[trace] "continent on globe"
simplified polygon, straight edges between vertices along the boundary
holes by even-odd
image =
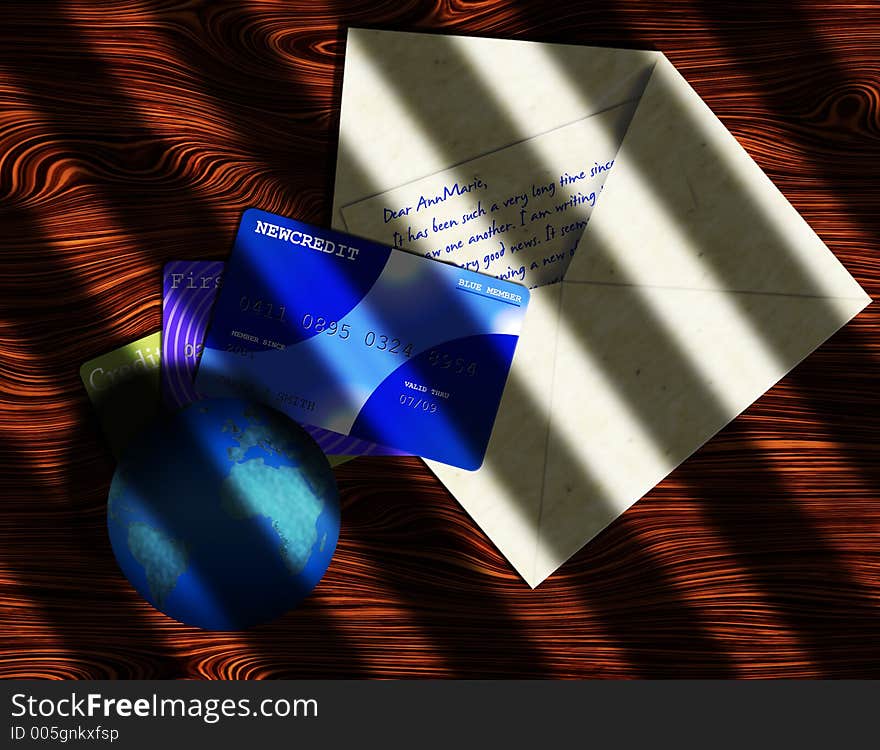
[[[235,464],[221,486],[222,506],[229,514],[238,519],[262,516],[269,520],[279,539],[279,551],[285,563],[294,575],[300,574],[308,560],[317,537],[317,521],[323,509],[324,502],[305,481],[301,472],[287,466],[275,467],[267,466],[261,457]],[[288,495],[297,496],[298,502],[289,502]]]
[[[134,522],[128,528],[128,547],[134,557],[144,568],[148,585],[160,608],[163,604],[165,599],[176,584],[177,580],[187,567],[188,555],[184,544],[167,536],[160,531],[143,522]]]

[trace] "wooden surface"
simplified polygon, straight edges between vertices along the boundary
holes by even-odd
[[[215,677],[422,676],[695,677],[880,676],[880,305],[871,306],[539,588],[531,592],[418,459],[360,459],[338,470],[344,524],[335,560],[311,599],[274,624],[235,634],[209,634],[175,623],[142,602],[115,566],[105,531],[105,501],[113,466],[77,373],[82,361],[159,328],[161,264],[172,258],[223,257],[243,207],[254,205],[314,222],[329,222],[346,26],[356,25],[657,49],[667,55],[870,294],[880,293],[880,6],[876,3],[719,2],[513,3],[499,1],[242,3],[36,2],[5,0],[0,6],[0,559],[0,675],[45,677]]]

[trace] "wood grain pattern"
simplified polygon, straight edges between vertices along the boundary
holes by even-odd
[[[270,625],[235,634],[208,634],[174,623],[142,602],[117,570],[106,535],[104,507],[113,466],[76,373],[81,362],[160,326],[159,272],[163,261],[181,257],[220,257],[226,252],[242,207],[254,205],[314,222],[329,221],[345,32],[349,24],[663,50],[871,295],[880,293],[880,5],[862,2],[671,2],[545,3],[452,0],[389,2],[47,2],[8,1],[0,4],[0,258],[0,675],[7,677],[533,677],[855,677],[880,676],[880,394],[880,306],[871,306],[538,589],[531,592],[418,459],[360,459],[337,470],[343,497],[343,530],[334,562],[313,596],[298,610]]]

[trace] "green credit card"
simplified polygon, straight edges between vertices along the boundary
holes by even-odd
[[[80,375],[90,399],[97,412],[102,429],[115,458],[119,460],[130,440],[153,421],[161,412],[160,391],[160,368],[161,332],[157,331],[151,334],[84,363],[80,369]],[[350,460],[355,456],[327,456],[332,467]]]
[[[113,453],[118,461],[129,441],[158,416],[160,410],[159,387],[161,332],[156,332],[84,363],[80,369],[80,375],[89,396],[98,414],[102,429]]]

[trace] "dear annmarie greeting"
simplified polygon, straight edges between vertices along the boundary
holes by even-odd
[[[350,232],[459,266],[535,287],[559,281],[575,251],[613,163],[617,145],[615,118],[620,114],[611,110],[498,150],[392,190],[343,207],[342,215]]]

